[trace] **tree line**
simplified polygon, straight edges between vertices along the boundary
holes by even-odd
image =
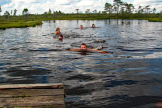
[[[156,10],[156,8],[151,9],[150,6],[151,5],[144,6],[146,7],[139,6],[138,9],[135,10],[135,6],[134,8],[133,4],[121,1],[122,0],[114,0],[114,1],[113,5],[109,3],[105,3],[105,7],[104,8],[105,12],[109,14],[109,15],[113,13],[116,13],[117,17],[119,17],[119,13],[121,17],[131,17],[131,15],[134,11],[134,14],[138,15],[138,17],[142,17],[144,13],[146,18],[150,13],[155,14]],[[162,13],[161,11],[160,13]]]

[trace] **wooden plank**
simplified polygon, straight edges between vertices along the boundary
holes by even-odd
[[[31,97],[27,97],[21,98],[23,97],[15,98],[0,98],[0,107],[12,107],[21,106],[25,107],[25,106],[29,107],[27,106],[47,106],[54,105],[65,106],[64,103],[64,98],[63,94],[62,96],[58,95],[60,96],[41,96]]]
[[[64,97],[65,91],[64,93],[64,89],[4,89],[0,90],[0,98],[6,97],[5,98],[12,97],[16,97],[31,96],[29,97],[38,96],[50,96],[63,95]]]
[[[39,108],[39,107],[43,108],[44,107],[61,108],[65,108],[64,98],[65,92],[63,88],[63,84],[61,83],[52,84],[54,83],[50,84],[14,84],[4,85],[0,85],[0,107],[21,107],[19,108],[27,107],[29,108],[29,106],[32,107]]]
[[[26,88],[24,89],[35,88],[59,88],[57,89],[63,88],[63,84],[61,83],[53,83],[49,84],[14,84],[4,85],[0,85],[0,89],[17,89],[15,88],[19,89],[18,88],[22,89]]]

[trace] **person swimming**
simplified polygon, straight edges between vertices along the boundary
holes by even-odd
[[[84,52],[88,51],[87,52],[89,51],[92,52],[90,51],[95,52],[99,52],[105,54],[110,54],[110,53],[103,51],[92,49],[88,49],[86,44],[84,43],[82,43],[80,47],[80,49],[75,48],[77,49],[69,49],[66,51],[73,51]]]
[[[57,35],[61,35],[60,28],[56,28],[56,30],[55,34]]]
[[[80,29],[83,29],[83,25],[80,25]]]
[[[95,28],[95,24],[92,24],[92,28]]]
[[[59,40],[63,40],[63,35],[60,34],[59,36]]]
[[[92,24],[92,28],[99,28],[101,27],[96,27],[95,24]]]

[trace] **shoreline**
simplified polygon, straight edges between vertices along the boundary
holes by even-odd
[[[57,17],[59,18],[55,17],[57,18],[48,18],[36,19],[32,20],[34,19],[19,20],[21,21],[15,20],[16,21],[12,20],[4,20],[3,22],[3,19],[0,23],[0,30],[4,30],[8,28],[23,28],[30,27],[34,27],[38,25],[42,25],[43,24],[42,21],[46,21],[57,20],[97,20],[112,19],[121,19],[119,20],[123,19],[126,20],[124,19],[131,20],[148,20],[150,22],[162,22],[162,19],[160,18],[116,18],[100,17],[88,17],[90,18],[84,17],[76,17],[78,18],[74,17]]]

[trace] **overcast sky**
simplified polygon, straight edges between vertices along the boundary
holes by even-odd
[[[11,10],[17,9],[17,15],[22,14],[23,9],[26,8],[29,10],[29,13],[34,14],[43,14],[44,12],[48,12],[48,11],[50,7],[51,11],[59,11],[66,13],[76,13],[76,9],[78,8],[80,13],[81,12],[83,13],[87,10],[85,9],[90,9],[91,12],[96,9],[98,13],[98,11],[102,11],[104,10],[104,6],[106,2],[109,3],[113,4],[113,0],[0,0],[0,5],[2,10],[1,15],[3,15],[5,11],[7,11],[11,12]],[[148,5],[150,5],[150,7],[151,9],[156,8],[156,12],[160,12],[162,9],[162,0],[121,0],[124,2],[131,3],[135,6],[136,10],[138,6],[142,6],[144,7]]]

